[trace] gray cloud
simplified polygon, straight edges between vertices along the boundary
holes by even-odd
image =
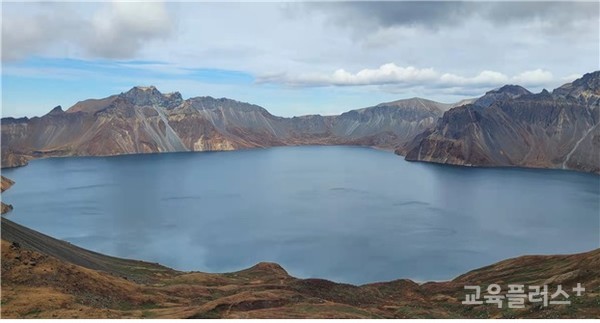
[[[78,22],[72,19],[63,19],[65,15],[72,14],[67,6],[58,5],[52,10],[46,5],[36,5],[41,12],[32,13],[26,17],[19,15],[14,15],[9,12],[10,5],[3,4],[4,8],[2,16],[2,60],[14,60],[23,58],[33,53],[37,53],[47,50],[47,47],[57,43],[55,35],[63,35],[67,38],[73,38],[78,27]],[[21,12],[26,11],[29,6],[21,4],[17,10]]]
[[[67,56],[79,53],[94,58],[133,58],[148,41],[167,38],[172,32],[174,23],[164,4],[156,2],[150,3],[128,2],[114,2],[101,4],[73,4],[63,3],[41,4],[33,3],[6,5],[3,13],[2,34],[2,60],[15,60],[38,54],[45,54],[53,51],[58,54]],[[10,10],[17,10],[27,14],[11,15]]]
[[[466,2],[440,2],[418,1],[402,1],[374,2],[359,2],[312,3],[305,4],[307,9],[312,10],[323,11],[329,15],[334,23],[343,26],[358,27],[363,28],[405,26],[419,26],[431,28],[436,28],[440,26],[459,23],[465,16],[473,14],[475,11],[474,3]]]
[[[409,27],[420,27],[432,29],[459,25],[473,18],[480,18],[500,26],[510,23],[552,22],[553,25],[559,25],[563,31],[577,25],[583,20],[598,20],[600,2],[558,2],[532,1],[524,2],[502,1],[477,2],[447,1],[442,2],[418,1],[396,1],[376,2],[361,1],[357,2],[306,3],[304,7],[310,11],[323,11],[331,17],[331,21],[340,26],[365,29],[369,31],[374,28]]]

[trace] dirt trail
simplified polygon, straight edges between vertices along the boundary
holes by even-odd
[[[90,269],[106,272],[117,276],[124,277],[134,281],[145,282],[152,280],[156,274],[176,274],[176,271],[158,264],[140,261],[118,258],[105,255],[84,249],[67,242],[56,239],[13,222],[3,217],[1,220],[1,236],[3,240],[17,243],[21,246],[56,258],[63,261],[81,266]]]

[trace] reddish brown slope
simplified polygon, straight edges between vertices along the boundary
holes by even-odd
[[[2,219],[2,317],[30,317],[90,318],[111,317],[235,318],[373,318],[528,317],[599,318],[600,249],[576,255],[552,256],[526,256],[508,260],[470,272],[451,281],[419,285],[409,280],[404,280],[356,286],[315,279],[298,279],[290,276],[277,264],[263,263],[239,272],[220,274],[211,274],[195,272],[182,273],[154,264],[103,256],[52,238]],[[529,303],[524,310],[499,309],[492,305],[467,306],[462,304],[465,285],[482,285],[484,289],[489,283],[499,283],[505,288],[507,283],[522,283],[528,286],[548,284],[553,291],[558,283],[571,293],[572,305],[553,305],[545,307]],[[582,297],[575,297],[569,290],[575,283],[581,283],[587,288]]]

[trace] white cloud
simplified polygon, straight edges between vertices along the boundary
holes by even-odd
[[[542,86],[552,84],[555,80],[551,72],[539,69],[521,72],[511,77],[496,71],[485,70],[474,76],[465,76],[448,73],[439,73],[432,68],[417,68],[413,66],[402,67],[392,63],[387,63],[375,69],[363,69],[353,74],[343,69],[339,69],[331,73],[319,73],[292,75],[284,74],[265,75],[257,78],[257,83],[276,83],[299,87],[342,86],[394,85],[396,89],[400,87],[406,88],[415,87],[458,90],[468,87],[477,89],[494,87],[511,83],[519,84],[523,86]]]
[[[540,69],[535,69],[537,70],[526,71],[519,74],[513,77],[513,82],[525,86],[542,86],[548,84],[554,80],[553,74],[551,72]]]
[[[411,66],[405,67],[400,67],[393,63],[387,63],[375,69],[363,69],[354,74],[343,69],[339,69],[330,74],[320,74],[316,73],[310,74],[303,74],[296,76],[287,76],[286,74],[261,76],[257,80],[258,83],[283,83],[294,86],[325,86],[329,85],[344,86],[374,85],[421,82],[430,81],[436,79],[437,74],[432,68],[419,69]]]
[[[443,86],[451,87],[458,86],[477,86],[481,87],[486,86],[493,86],[506,83],[510,79],[502,73],[493,71],[486,70],[473,77],[465,77],[447,73],[442,75],[439,79],[439,83]]]

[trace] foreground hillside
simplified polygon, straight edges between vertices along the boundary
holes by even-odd
[[[593,318],[600,317],[600,249],[576,255],[546,256],[526,256],[507,260],[470,272],[451,281],[420,284],[408,280],[400,280],[356,286],[336,283],[319,279],[300,279],[292,277],[277,264],[265,263],[235,273],[213,274],[194,272],[180,272],[152,263],[114,258],[89,251],[39,233],[2,218],[2,302],[1,313],[3,318],[432,318],[477,318],[500,317]],[[555,305],[527,304],[525,309],[498,309],[494,304],[472,305],[460,304],[465,298],[464,285],[480,285],[484,290],[489,283],[499,283],[505,290],[507,284],[521,283],[527,286],[548,284],[553,292],[559,283],[571,296],[572,305]],[[576,297],[571,290],[579,282],[587,289],[581,297]]]

